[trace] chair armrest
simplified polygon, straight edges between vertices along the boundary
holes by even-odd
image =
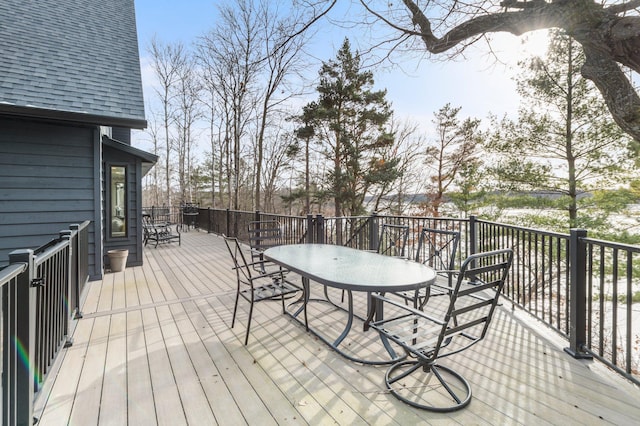
[[[263,273],[256,275],[252,275],[251,279],[257,279],[269,277],[269,278],[273,278],[277,276],[280,277],[284,277],[289,271],[285,269],[282,268],[278,270],[270,272]],[[243,269],[245,265],[238,267],[236,266],[232,267],[232,270]],[[246,265],[251,267],[254,263],[250,263]],[[260,264],[262,262],[255,262],[256,264]]]
[[[262,265],[269,266],[276,266],[280,269],[276,272],[290,272],[287,269],[271,261],[267,260],[259,260],[253,262],[247,263],[247,266],[251,267],[259,265],[262,266]]]

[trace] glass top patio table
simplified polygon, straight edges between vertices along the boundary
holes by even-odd
[[[386,292],[409,291],[430,285],[436,278],[435,270],[420,263],[408,260],[336,245],[316,244],[294,244],[277,246],[267,249],[264,253],[265,258],[301,275],[305,292],[305,300],[299,300],[303,304],[302,308],[291,314],[295,319],[310,301],[320,301],[332,303],[327,296],[326,287],[331,287],[346,290],[348,298],[347,321],[344,330],[336,340],[330,341],[309,327],[309,330],[339,353],[349,359],[368,364],[388,363],[398,358],[387,341],[383,340],[384,346],[391,357],[389,361],[377,362],[355,358],[339,349],[340,344],[351,330],[354,314],[352,292]],[[326,300],[310,299],[309,295],[310,291],[309,281],[315,281],[325,286]],[[381,320],[382,310],[376,309],[376,316]]]

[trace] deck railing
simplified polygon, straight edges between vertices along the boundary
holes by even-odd
[[[586,267],[584,281],[586,285],[582,292],[586,294],[586,309],[579,314],[586,316],[579,321],[586,321],[586,332],[584,348],[589,354],[606,363],[627,377],[638,377],[640,366],[640,303],[634,303],[634,298],[640,296],[640,247],[591,239],[585,237],[580,239],[579,248],[582,261]]]
[[[467,219],[377,215],[352,217],[294,216],[212,209],[200,209],[198,226],[210,232],[234,236],[248,242],[247,227],[249,221],[275,219],[281,222],[284,238],[289,243],[316,243],[339,244],[361,249],[375,249],[380,225],[384,223],[408,225],[410,230],[406,253],[411,259],[416,248],[419,234],[423,227],[461,231],[461,244],[457,260],[458,264],[470,254],[507,247],[514,249],[514,262],[504,289],[504,295],[513,305],[526,311],[568,339],[567,353],[580,358],[595,357],[635,383],[640,385],[640,303],[633,304],[633,296],[640,293],[640,247],[590,239],[585,230],[572,230],[570,234],[557,233],[480,220],[475,217]]]
[[[9,257],[10,265],[0,272],[0,286],[2,290],[2,331],[1,335],[2,373],[2,409],[1,416],[3,425],[31,425],[33,420],[33,403],[61,348],[69,342],[71,315],[78,315],[82,291],[88,279],[88,221],[80,225],[72,225],[70,230],[61,231],[59,237],[35,250],[29,249],[14,250]]]

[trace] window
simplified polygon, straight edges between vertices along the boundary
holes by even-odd
[[[111,217],[109,228],[109,237],[127,237],[127,193],[126,189],[127,175],[125,166],[110,166],[110,182],[109,205],[109,209]]]

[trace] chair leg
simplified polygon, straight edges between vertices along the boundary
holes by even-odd
[[[246,331],[244,345],[246,346],[248,343],[248,341],[250,329],[252,319],[252,315],[254,306],[254,301],[252,300],[250,304],[249,314],[248,316],[247,329]]]
[[[236,295],[233,313],[232,320],[231,328],[235,327],[234,326],[237,312],[239,297],[240,295],[238,291],[236,294]]]
[[[303,294],[304,305],[303,306],[304,315],[305,327],[305,331],[309,331],[308,321],[307,308],[307,303],[305,297],[307,297],[306,294]],[[303,291],[305,291],[304,288]]]
[[[385,383],[388,390],[398,399],[407,404],[417,408],[435,412],[449,412],[461,409],[468,405],[472,396],[470,385],[461,375],[447,367],[435,364],[430,365],[414,360],[404,360],[393,365],[389,368],[385,376]]]
[[[285,307],[285,297],[284,293],[282,294],[281,295],[282,310],[282,314],[284,314],[286,312]]]

